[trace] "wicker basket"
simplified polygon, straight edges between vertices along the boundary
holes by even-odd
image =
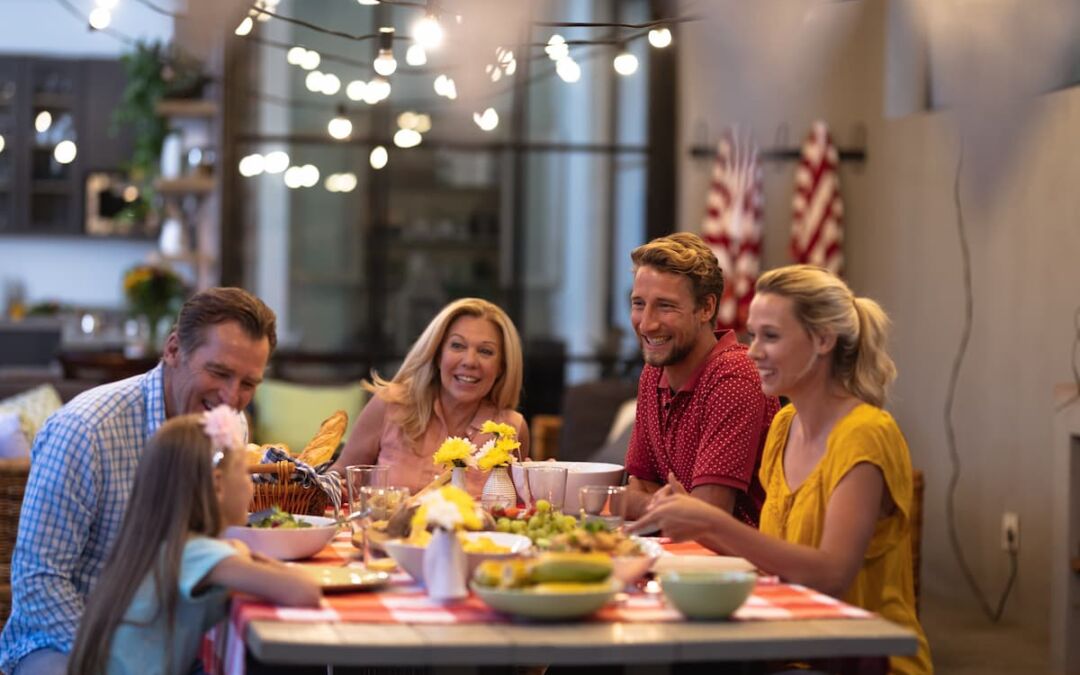
[[[30,467],[29,459],[16,459],[12,460],[0,460],[0,627],[6,622],[11,608],[10,563],[16,540],[21,505]]]
[[[293,480],[295,466],[292,462],[282,461],[272,464],[248,465],[248,473],[269,473],[277,476],[277,481],[273,483],[256,483],[250,509],[252,513],[276,506],[289,513],[295,514],[323,516],[331,500],[318,485],[307,487]]]

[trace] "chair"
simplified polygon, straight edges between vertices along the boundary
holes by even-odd
[[[30,468],[29,459],[0,460],[0,625],[6,622],[11,610],[10,566],[17,535],[19,519],[23,496]]]
[[[913,469],[913,494],[909,517],[911,530],[912,561],[913,569],[913,583],[916,613],[918,614],[920,605],[921,577],[921,544],[923,513],[924,489],[924,476],[922,471]]]
[[[636,397],[637,389],[636,381],[608,379],[574,385],[565,390],[561,404],[562,415],[533,415],[530,421],[531,436],[530,457],[541,460],[552,458],[574,461],[588,459],[595,451],[603,446],[620,406],[626,401]]]

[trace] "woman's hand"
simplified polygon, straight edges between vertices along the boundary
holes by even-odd
[[[665,487],[654,496],[645,514],[628,529],[630,533],[660,529],[664,535],[675,541],[700,539],[705,534],[714,531],[717,523],[732,516],[724,511],[691,496],[679,487],[669,486]]]

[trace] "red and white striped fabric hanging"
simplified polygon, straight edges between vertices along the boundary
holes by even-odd
[[[749,137],[740,137],[737,132],[729,129],[723,135],[718,145],[702,228],[702,237],[714,252],[724,273],[725,289],[717,319],[717,327],[741,331],[745,329],[747,315],[756,280],[760,272],[763,202],[762,178],[757,149]]]
[[[824,122],[816,121],[802,148],[801,160],[796,171],[790,251],[794,261],[824,267],[839,275],[843,269],[843,204],[839,189],[838,168],[839,161],[838,154]]]

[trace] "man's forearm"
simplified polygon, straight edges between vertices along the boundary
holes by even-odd
[[[624,516],[625,520],[636,520],[643,515],[653,495],[661,486],[658,484],[642,480],[635,477],[631,477],[628,483]]]

